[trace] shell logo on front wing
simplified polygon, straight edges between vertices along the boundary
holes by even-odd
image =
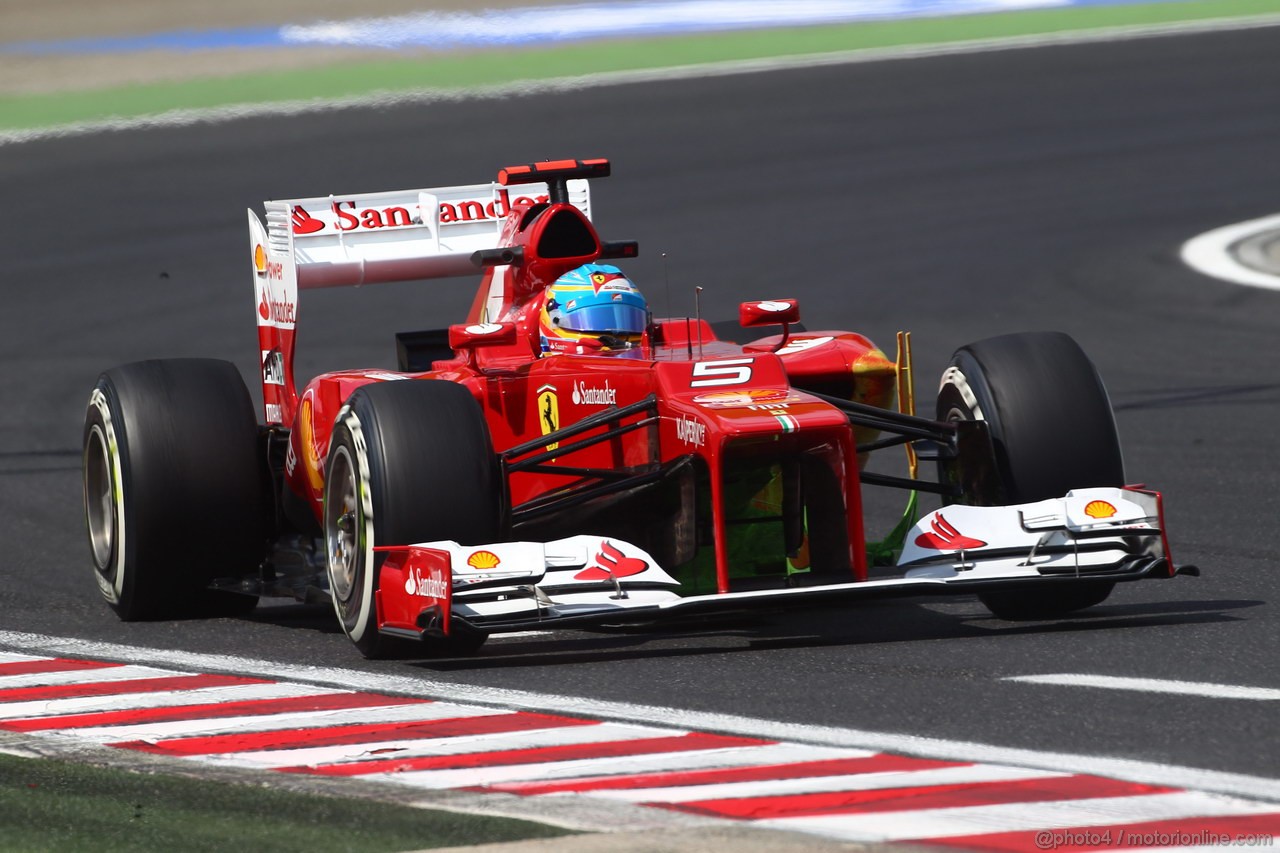
[[[466,560],[466,565],[475,569],[482,570],[493,569],[500,565],[501,561],[499,557],[491,551],[485,550],[481,550],[472,553]]]
[[[1104,519],[1114,517],[1118,512],[1117,508],[1109,502],[1102,500],[1092,500],[1084,508],[1085,515],[1095,519]]]

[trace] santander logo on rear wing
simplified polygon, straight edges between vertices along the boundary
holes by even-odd
[[[399,194],[376,194],[348,197],[333,196],[293,201],[290,221],[294,235],[381,230],[422,226],[432,217],[423,218],[423,203],[434,207],[437,226],[445,233],[459,232],[463,226],[480,223],[494,224],[505,217],[512,209],[548,201],[546,190],[539,194],[523,193],[513,195],[506,187],[480,185],[481,189],[490,191],[483,196],[467,192],[461,197],[440,197],[441,191],[418,191],[418,198],[398,198]],[[586,208],[586,198],[584,192],[581,205],[574,205]],[[470,187],[451,188],[468,192]]]
[[[547,200],[550,191],[545,183],[532,183],[510,188],[494,183],[372,193],[335,195],[264,202],[265,222],[252,210],[248,210],[249,242],[262,370],[265,422],[291,426],[299,404],[292,370],[299,290],[470,275],[478,273],[470,258],[475,251],[497,248],[504,218],[511,211]],[[591,217],[588,181],[568,180],[569,202]]]

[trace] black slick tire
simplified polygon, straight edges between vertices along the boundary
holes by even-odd
[[[1073,339],[1059,332],[1030,332],[990,338],[959,348],[943,374],[937,401],[937,417],[941,420],[985,420],[989,427],[1003,495],[966,495],[971,504],[1022,503],[1061,497],[1074,488],[1124,485],[1124,467],[1113,411],[1105,388],[1092,362]],[[1102,602],[1112,592],[1113,582],[1098,581],[1055,585],[1051,589],[1002,591],[981,594],[979,598],[997,617],[1008,619],[1049,619]]]
[[[366,657],[377,658],[405,652],[404,646],[379,633],[376,597],[379,569],[385,557],[372,551],[374,547],[451,539],[465,545],[499,541],[501,525],[501,497],[496,462],[482,410],[465,387],[440,380],[408,380],[365,385],[353,393],[336,417],[326,464],[324,528],[331,594],[336,615],[346,635]],[[487,635],[461,634],[447,638],[424,638],[426,653],[464,654],[476,651]]]
[[[258,452],[256,412],[241,376],[232,363],[206,359],[172,359],[130,363],[102,373],[91,395],[82,436],[85,513],[98,590],[123,621],[248,612],[256,603],[256,596],[208,589],[211,580],[255,574],[265,553],[267,493]]]

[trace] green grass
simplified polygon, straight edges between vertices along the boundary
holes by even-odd
[[[197,853],[234,849],[264,853],[354,851],[399,851],[562,836],[570,833],[550,826],[511,819],[457,814],[377,802],[294,793],[262,786],[214,782],[104,768],[47,759],[28,759],[0,754],[0,851],[88,851],[116,853],[169,850]]]
[[[154,84],[68,93],[0,97],[0,129],[12,130],[54,126],[68,123],[152,115],[179,109],[199,109],[250,103],[270,103],[351,97],[376,92],[399,92],[426,89],[463,89],[512,82],[717,62],[1010,37],[1121,26],[1280,13],[1280,0],[1184,0],[1174,2],[972,15],[943,18],[646,39],[597,41],[555,48],[493,50],[453,54],[390,54],[387,60],[345,62],[322,68],[240,75],[178,83]]]

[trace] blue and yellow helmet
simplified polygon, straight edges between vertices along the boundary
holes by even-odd
[[[638,344],[648,325],[648,312],[646,300],[636,287],[616,266],[598,264],[586,264],[563,275],[547,290],[539,319],[542,348],[544,352],[578,352],[584,338],[604,341],[607,348],[614,348],[614,342],[621,344]]]

